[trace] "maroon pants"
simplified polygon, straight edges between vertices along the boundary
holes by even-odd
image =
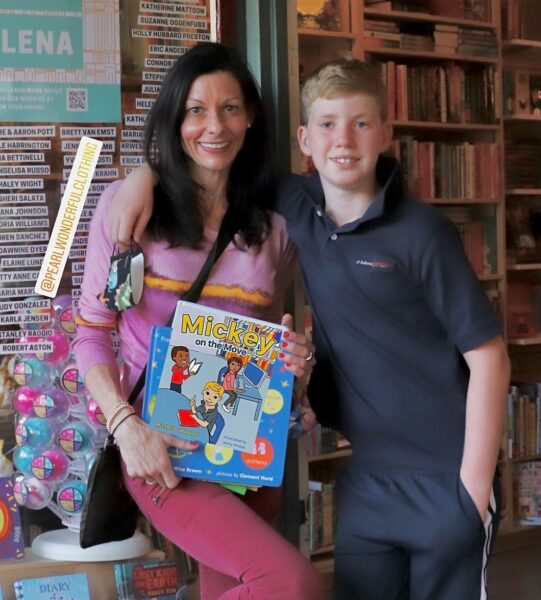
[[[270,523],[274,520],[279,506],[280,489],[263,488],[256,492],[248,492],[243,498],[216,484],[184,479],[175,490],[162,489],[157,484],[151,485],[124,475],[127,486],[142,512],[157,530],[199,562],[201,600],[322,600],[324,596],[322,581],[317,571],[299,551],[274,530]]]

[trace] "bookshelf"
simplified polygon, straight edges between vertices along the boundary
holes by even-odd
[[[394,130],[394,150],[413,192],[444,211],[457,224],[472,264],[504,324],[513,367],[513,378],[541,382],[541,179],[523,178],[529,161],[533,163],[541,132],[541,15],[531,0],[467,0],[452,2],[421,0],[410,2],[371,0],[338,0],[332,4],[350,12],[346,25],[334,32],[299,27],[290,41],[292,132],[298,124],[298,88],[300,83],[319,63],[348,55],[380,64],[388,89],[388,110]],[[510,457],[506,432],[503,438],[500,465],[502,473],[503,510],[497,549],[541,541],[540,531],[520,525],[514,483],[517,467],[541,459],[541,453]],[[300,497],[307,502],[307,482],[317,477],[330,480],[347,457],[348,450],[309,456],[305,442],[305,477],[300,482]],[[535,229],[535,244],[529,260],[522,260],[510,241],[509,217],[524,205]],[[540,89],[538,110],[511,110],[508,97],[509,75],[516,71],[527,75],[528,82]],[[530,300],[529,335],[510,335],[515,294],[514,283],[521,282],[522,293],[538,292],[539,300]],[[329,562],[332,544],[310,552],[313,560]],[[306,169],[293,139],[292,168],[298,173]],[[441,189],[441,171],[459,184],[457,189]],[[517,142],[523,142],[523,154],[516,159]],[[423,105],[422,94],[429,91],[432,101]],[[311,4],[297,0],[298,11]],[[298,14],[291,12],[290,17],[297,20]],[[540,315],[536,322],[535,309]]]
[[[509,429],[507,453],[507,502],[513,514],[506,524],[506,530],[521,535],[531,535],[540,528],[530,526],[541,523],[538,517],[540,508],[535,499],[541,487],[539,474],[541,470],[540,419],[541,407],[537,386],[520,385],[519,382],[541,382],[541,306],[538,302],[538,292],[541,288],[541,232],[537,223],[541,216],[541,181],[532,165],[537,162],[541,136],[541,21],[537,8],[531,0],[502,0],[502,38],[503,153],[505,188],[506,223],[507,317],[507,338],[512,365],[512,382],[518,386],[510,389],[509,400]]]

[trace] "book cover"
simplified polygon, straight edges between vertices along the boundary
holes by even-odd
[[[0,477],[0,559],[20,559],[24,558],[24,540],[20,517],[19,508],[14,496],[13,489],[13,481],[11,477]]]
[[[517,464],[514,485],[515,509],[519,524],[524,525],[537,525],[541,524],[541,464],[537,462],[525,462]]]
[[[172,328],[154,327],[150,346],[149,367],[143,407],[143,413],[150,428],[201,444],[193,451],[170,450],[174,471],[181,476],[234,484],[279,486],[282,479],[293,383],[293,377],[279,357],[282,326],[186,302],[179,301]]]
[[[182,578],[179,563],[173,559],[164,559],[162,560],[146,560],[115,563],[114,568],[115,581],[119,600],[145,600],[149,599],[162,600],[182,600],[187,599],[187,590]]]
[[[15,596],[16,600],[91,600],[88,584],[87,574],[83,573],[70,574],[19,580],[14,582]]]

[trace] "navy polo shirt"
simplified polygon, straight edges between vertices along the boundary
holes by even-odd
[[[501,334],[500,324],[464,252],[456,228],[435,207],[403,196],[399,169],[394,159],[381,157],[378,163],[376,175],[382,189],[362,218],[339,227],[325,215],[325,201],[319,176],[303,177],[292,175],[283,180],[279,191],[278,211],[285,216],[289,235],[297,246],[307,294],[312,310],[319,381],[331,381],[335,393],[329,394],[328,403],[338,403],[342,430],[353,445],[354,458],[362,467],[373,468],[458,470],[462,456],[465,427],[465,409],[469,372],[462,354]]]

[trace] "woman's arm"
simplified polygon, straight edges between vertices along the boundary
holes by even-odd
[[[122,184],[118,189],[112,202],[109,212],[109,229],[111,240],[121,246],[129,246],[132,239],[139,243],[151,216],[153,207],[153,189],[157,182],[157,177],[150,167],[145,164],[136,168],[123,180]]]

